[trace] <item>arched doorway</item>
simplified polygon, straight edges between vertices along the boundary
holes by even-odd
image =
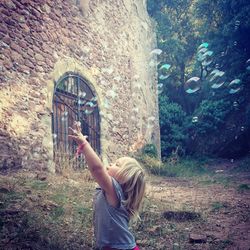
[[[52,130],[54,146],[54,156],[56,163],[70,159],[72,160],[76,151],[76,145],[73,141],[68,139],[68,128],[73,126],[73,121],[80,121],[82,126],[83,133],[88,136],[88,140],[96,152],[99,154],[101,153],[100,146],[100,121],[99,110],[97,101],[97,97],[94,92],[90,87],[88,83],[84,78],[77,74],[72,72],[68,72],[61,77],[55,84],[54,88],[53,105],[52,126]],[[79,166],[79,158],[72,161],[74,167]]]

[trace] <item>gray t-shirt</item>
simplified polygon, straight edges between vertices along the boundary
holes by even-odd
[[[94,201],[94,224],[96,243],[99,248],[106,246],[119,249],[132,249],[136,246],[135,239],[133,235],[129,230],[128,226],[129,222],[129,215],[126,209],[122,203],[122,200],[124,200],[124,196],[123,191],[120,184],[111,176],[114,188],[120,204],[116,207],[111,206],[106,199],[105,193],[101,188],[97,189]]]

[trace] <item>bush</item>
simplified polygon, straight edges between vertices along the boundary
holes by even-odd
[[[158,156],[157,148],[156,148],[155,144],[146,144],[142,149],[142,153],[143,155],[147,155],[154,158],[157,158]]]
[[[161,171],[162,166],[163,166],[161,161],[154,157],[150,157],[149,155],[145,155],[141,154],[142,155],[133,156],[151,173],[157,175],[159,175]]]
[[[162,157],[167,157],[171,155],[171,153],[177,149],[177,147],[180,149],[184,148],[184,144],[186,140],[187,137],[185,132],[185,128],[184,124],[186,119],[186,113],[183,111],[181,106],[175,103],[169,102],[168,98],[166,96],[162,96],[159,100],[160,122],[161,144],[161,153]]]

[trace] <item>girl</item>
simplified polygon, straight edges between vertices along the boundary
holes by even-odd
[[[129,229],[129,222],[131,218],[138,217],[138,213],[145,191],[145,182],[146,174],[144,170],[135,159],[128,157],[123,157],[119,159],[112,165],[106,169],[101,161],[86,139],[87,137],[81,133],[81,126],[80,122],[75,122],[73,129],[71,128],[73,135],[69,135],[78,145],[77,154],[83,153],[85,157],[88,167],[92,175],[100,187],[97,191],[94,201],[94,227],[96,242],[99,249],[104,250],[120,250],[124,249],[128,250],[132,249],[136,250],[140,249],[136,245],[134,236]]]

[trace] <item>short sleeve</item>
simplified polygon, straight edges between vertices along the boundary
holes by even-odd
[[[119,201],[119,208],[121,205],[122,200],[124,200],[124,196],[122,188],[120,184],[112,177],[111,176],[112,180],[112,183],[118,199]]]

